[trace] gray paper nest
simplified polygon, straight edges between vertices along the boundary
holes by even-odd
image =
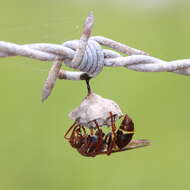
[[[83,126],[91,128],[95,128],[96,126],[95,121],[94,123],[95,119],[99,126],[110,126],[111,124],[110,115],[110,111],[114,116],[115,114],[115,120],[119,119],[123,114],[119,106],[116,102],[113,101],[102,97],[94,93],[91,93],[91,94],[85,97],[85,98],[78,107],[73,110],[73,111],[69,113],[69,118],[75,121],[79,124]]]

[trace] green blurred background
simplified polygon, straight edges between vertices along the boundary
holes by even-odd
[[[124,113],[128,113],[133,118],[136,128],[135,138],[147,138],[151,140],[152,146],[140,149],[114,154],[110,156],[98,156],[94,158],[87,158],[80,155],[64,140],[63,135],[72,123],[67,116],[70,111],[77,106],[86,94],[85,83],[77,81],[58,81],[52,95],[45,103],[41,103],[40,96],[42,85],[47,76],[51,63],[38,61],[21,57],[0,59],[0,190],[82,190],[86,189],[95,190],[99,189],[110,190],[118,189],[143,190],[158,190],[162,189],[173,190],[186,189],[190,188],[189,172],[190,168],[189,162],[190,158],[190,126],[189,104],[190,91],[189,87],[190,77],[168,73],[142,73],[120,68],[107,68],[96,78],[91,82],[95,92],[103,96],[114,100],[119,103]],[[122,42],[145,51],[156,57],[168,60],[190,58],[190,2],[181,0],[133,0],[129,1],[121,0],[117,1],[105,0],[100,1],[76,0],[0,0],[0,40],[8,41],[22,44],[39,42],[62,43],[66,40],[79,39],[83,22],[89,11],[94,11],[96,21],[93,31],[93,35],[102,35]]]

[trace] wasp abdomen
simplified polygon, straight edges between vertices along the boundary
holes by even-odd
[[[119,128],[116,133],[117,138],[116,141],[117,146],[121,149],[127,146],[132,139],[132,138],[134,134],[134,124],[131,118],[127,115],[126,114]]]
[[[132,139],[132,138],[134,134],[134,132],[132,133],[128,133],[124,134],[121,130],[118,130],[116,134],[117,136],[116,142],[117,146],[121,149],[127,146]]]

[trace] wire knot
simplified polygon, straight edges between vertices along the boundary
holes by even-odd
[[[77,69],[88,74],[90,77],[94,77],[95,76],[102,71],[102,70],[104,66],[104,55],[102,47],[98,44],[95,40],[89,39],[84,47],[85,49],[81,55],[80,54],[80,58],[74,60],[75,56],[73,59],[65,59],[64,62],[66,65],[72,68]],[[64,46],[71,49],[75,51],[75,54],[77,54],[77,49],[79,49],[81,44],[81,40],[71,40],[73,41],[68,41],[63,44],[63,46]]]

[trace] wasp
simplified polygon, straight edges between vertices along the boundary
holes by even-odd
[[[96,120],[94,120],[95,126],[96,124],[95,130],[94,128],[90,128],[90,132],[88,133],[84,126],[81,125],[76,122],[69,128],[64,137],[69,141],[70,145],[74,148],[82,155],[88,157],[94,157],[98,155],[105,154],[110,155],[115,152],[120,152],[126,150],[132,149],[149,145],[149,141],[144,139],[145,140],[132,140],[134,133],[134,124],[131,118],[126,114],[123,119],[118,129],[117,128],[115,122],[115,116],[117,115],[113,115],[110,111],[111,129],[111,131],[106,134],[103,131],[98,124]]]

